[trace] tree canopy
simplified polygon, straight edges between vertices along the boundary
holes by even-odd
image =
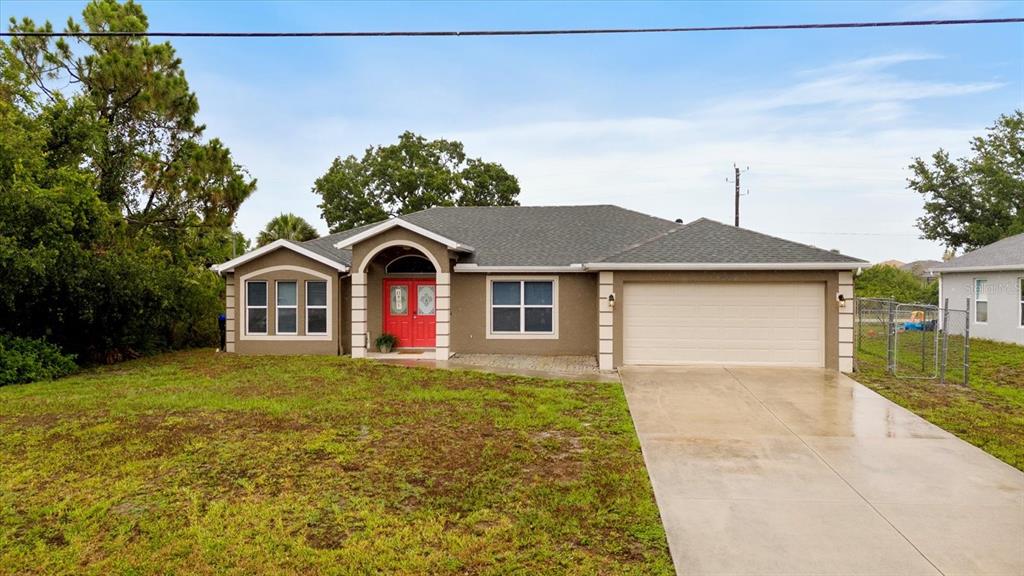
[[[229,259],[238,237],[230,231],[238,209],[256,186],[219,140],[203,140],[203,127],[196,123],[198,100],[188,87],[180,61],[169,44],[152,44],[144,37],[84,37],[74,49],[66,40],[41,37],[16,37],[0,44],[0,270],[0,334],[48,340],[86,361],[109,361],[160,349],[215,343],[224,284],[207,266]],[[145,31],[148,24],[140,6],[131,1],[93,0],[83,10],[82,24],[69,19],[66,29]],[[18,31],[52,31],[52,25],[12,19],[10,29]]]
[[[985,135],[971,141],[972,155],[953,160],[945,150],[940,149],[931,156],[931,164],[917,157],[910,167],[913,173],[909,180],[909,187],[924,196],[924,215],[918,219],[917,225],[925,238],[942,242],[948,249],[969,251],[1015,234],[1024,233],[1024,111],[1018,110],[1011,114],[1001,116]]]
[[[395,144],[367,148],[361,160],[353,156],[335,158],[327,172],[315,181],[313,192],[321,196],[320,210],[333,233],[394,216],[438,206],[453,206],[518,205],[519,181],[499,164],[467,157],[462,143],[443,139],[431,140],[407,131],[401,135]]]
[[[232,158],[229,150],[218,139],[202,140],[205,127],[197,123],[198,100],[187,83],[181,61],[169,43],[152,44],[147,37],[78,37],[74,46],[65,38],[13,37],[9,44],[25,82],[43,98],[39,112],[50,116],[51,152],[64,159],[81,158],[94,176],[98,195],[111,209],[120,212],[130,233],[146,234],[183,257],[203,257],[212,245],[223,244],[241,203],[254,191],[256,184]],[[141,6],[132,0],[122,3],[115,0],[92,0],[83,10],[81,24],[69,18],[65,32],[117,30],[128,32],[145,32],[149,24]],[[52,31],[52,24],[36,25],[31,19],[11,20],[10,29],[17,32]]]
[[[855,292],[857,297],[880,298],[892,299],[899,302],[910,303],[938,304],[938,282],[927,283],[908,271],[886,264],[878,264],[862,271],[855,279]]]
[[[302,242],[320,237],[315,228],[304,219],[294,214],[284,213],[269,221],[263,230],[259,233],[257,241],[258,246],[264,246],[280,239],[285,239],[297,242]]]

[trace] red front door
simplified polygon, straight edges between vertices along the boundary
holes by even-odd
[[[436,288],[434,279],[384,279],[384,331],[393,334],[397,339],[397,347],[422,347],[429,348],[435,346],[435,316]]]

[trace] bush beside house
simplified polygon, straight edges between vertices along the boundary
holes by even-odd
[[[855,277],[855,293],[856,297],[883,298],[895,300],[899,302],[911,303],[938,304],[938,283],[927,283],[913,273],[887,264],[878,264],[865,270]]]
[[[55,379],[72,373],[76,368],[74,356],[62,353],[59,347],[45,341],[0,335],[0,386],[13,384]]]

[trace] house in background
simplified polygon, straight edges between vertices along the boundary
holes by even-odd
[[[972,304],[970,336],[1024,345],[1024,233],[1006,238],[933,267],[931,271],[939,275],[940,286],[939,290],[940,304],[948,298],[951,308],[963,309],[969,298]]]
[[[939,260],[919,260],[904,264],[899,269],[912,273],[920,280],[929,284],[937,280],[937,276],[931,272],[933,268],[942,264],[943,262]]]
[[[400,351],[419,351],[441,360],[467,353],[593,356],[604,371],[628,364],[739,363],[821,367],[852,371],[852,272],[866,262],[836,253],[704,219],[682,224],[607,205],[528,207],[437,207],[300,243],[280,240],[215,267],[227,280],[227,351],[246,354],[283,353],[350,354],[354,357],[374,356],[375,337],[385,332],[396,335]]]

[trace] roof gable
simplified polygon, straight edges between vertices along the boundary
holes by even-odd
[[[447,247],[448,249],[463,252],[473,252],[473,247],[433,231],[415,224],[400,217],[369,226],[365,230],[347,237],[334,244],[335,248],[339,249],[350,248],[355,244],[378,235],[388,230],[398,227],[408,230],[414,233],[432,240]]]
[[[348,271],[348,265],[326,256],[301,245],[285,239],[280,239],[221,264],[212,266],[211,269],[219,274],[232,271],[238,266],[280,249],[287,249],[342,272]]]

